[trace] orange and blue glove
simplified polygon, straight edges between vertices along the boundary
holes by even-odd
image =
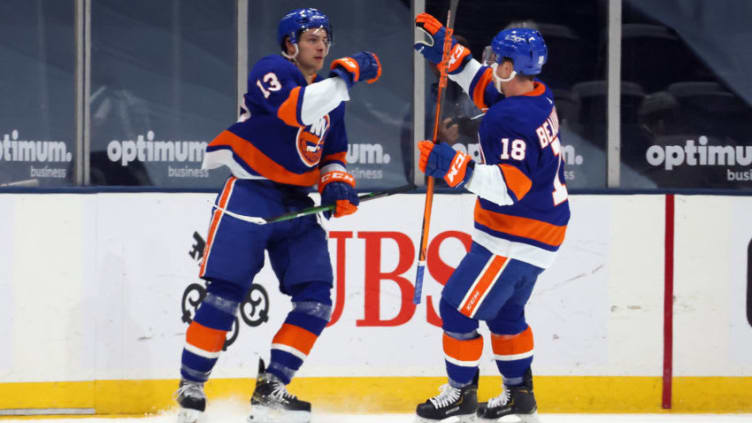
[[[418,147],[420,151],[419,167],[426,175],[438,178],[443,178],[446,182],[448,186],[455,188],[460,187],[471,179],[474,169],[475,163],[469,155],[455,150],[447,144],[443,143],[434,143],[431,141],[426,140],[418,143]]]
[[[330,76],[338,76],[345,80],[349,88],[355,83],[361,81],[365,81],[370,84],[374,83],[380,78],[382,70],[378,56],[374,53],[366,51],[353,54],[351,57],[345,57],[337,59],[332,62]]]
[[[318,185],[318,189],[321,195],[321,205],[336,204],[333,212],[328,210],[323,212],[324,218],[329,219],[332,214],[336,217],[341,217],[355,213],[359,204],[359,199],[355,189],[355,180],[352,175],[344,171],[332,171],[322,174]]]
[[[426,33],[430,40],[427,42],[418,42],[414,45],[414,49],[421,53],[424,57],[432,63],[437,64],[441,62],[442,58],[444,41],[446,34],[446,28],[434,17],[427,13],[420,13],[415,20],[415,25],[420,29]],[[463,69],[465,65],[472,57],[469,49],[459,44],[452,36],[448,61],[449,62],[448,74],[454,74],[459,73]]]

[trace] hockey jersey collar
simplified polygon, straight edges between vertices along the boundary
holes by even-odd
[[[545,93],[546,89],[546,88],[545,84],[539,81],[534,81],[534,89],[531,91],[522,95],[527,96],[539,96]]]

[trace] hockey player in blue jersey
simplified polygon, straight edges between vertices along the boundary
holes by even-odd
[[[182,357],[181,380],[177,395],[180,423],[196,423],[205,410],[206,398],[203,388],[220,353],[238,308],[263,264],[266,249],[282,293],[291,297],[292,309],[272,341],[268,367],[261,361],[255,390],[251,398],[250,423],[289,422],[309,422],[311,405],[291,394],[286,389],[330,319],[333,276],[325,231],[314,216],[265,225],[256,225],[230,217],[221,210],[253,216],[268,217],[312,206],[308,191],[317,184],[322,203],[337,204],[331,215],[339,217],[354,213],[358,205],[354,179],[346,167],[347,138],[344,122],[344,102],[349,100],[349,88],[360,81],[375,82],[382,72],[377,55],[365,51],[333,61],[328,78],[318,76],[334,36],[328,17],[317,9],[295,9],[283,17],[278,26],[278,40],[282,53],[261,58],[250,71],[243,109],[239,121],[216,137],[207,147],[203,168],[229,167],[232,174],[217,197],[199,275],[207,281],[207,294],[188,328]]]
[[[478,132],[483,162],[476,163],[468,156],[442,143],[421,142],[419,167],[428,175],[444,179],[449,186],[465,189],[478,196],[475,207],[472,247],[448,280],[442,292],[440,310],[443,326],[443,349],[449,382],[438,395],[417,406],[418,420],[434,422],[454,417],[460,421],[496,421],[505,415],[517,415],[524,421],[536,421],[537,408],[532,385],[533,333],[525,319],[524,309],[538,276],[551,265],[564,237],[570,216],[559,135],[559,124],[550,88],[536,78],[547,59],[547,48],[540,33],[532,29],[510,28],[498,33],[490,46],[494,54],[487,66],[473,59],[468,49],[452,40],[448,63],[449,77],[461,86],[479,108],[486,111]],[[481,319],[488,326],[494,359],[503,379],[501,394],[480,405],[477,400],[478,367],[483,349],[483,339],[478,330]],[[416,17],[416,25],[429,35],[432,42],[420,42],[414,47],[433,63],[440,63],[446,30],[435,18],[426,13]]]

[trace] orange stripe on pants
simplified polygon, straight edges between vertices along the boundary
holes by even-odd
[[[474,284],[471,288],[471,292],[466,297],[461,306],[459,311],[464,315],[472,318],[480,305],[487,292],[497,279],[502,268],[508,259],[502,256],[494,256],[490,264],[486,270]]]
[[[206,245],[204,249],[203,259],[200,268],[199,277],[203,277],[205,273],[207,265],[215,235],[222,217],[224,213],[220,209],[215,209],[211,222]],[[226,210],[235,181],[238,179],[233,176],[226,181],[225,186],[221,195],[218,206]]]

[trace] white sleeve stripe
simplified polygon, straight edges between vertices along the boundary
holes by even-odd
[[[456,74],[452,75],[448,75],[449,78],[461,86],[464,91],[470,95],[469,89],[473,79],[482,66],[477,60],[471,59],[465,66],[463,70]]]
[[[345,81],[338,77],[332,77],[306,86],[303,95],[300,112],[301,122],[306,125],[310,125],[316,122],[325,115],[335,109],[341,102],[350,100],[347,85]]]
[[[507,186],[501,171],[498,165],[485,165],[476,163],[472,176],[465,186],[467,190],[487,200],[503,206],[513,204],[514,201],[508,193]]]

